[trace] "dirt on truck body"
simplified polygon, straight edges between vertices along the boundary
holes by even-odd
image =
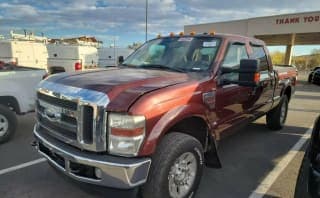
[[[216,145],[219,140],[242,125],[249,123],[266,114],[266,123],[271,130],[279,130],[284,126],[288,109],[288,104],[294,92],[297,78],[295,68],[282,68],[281,73],[274,69],[267,49],[263,41],[236,35],[218,34],[201,34],[163,37],[148,41],[133,53],[118,67],[94,71],[54,75],[41,82],[38,87],[37,100],[37,121],[34,131],[38,151],[55,167],[76,180],[93,184],[123,189],[141,187],[140,192],[143,197],[190,197],[194,195],[200,182],[203,166],[219,168],[224,165],[219,159]]]

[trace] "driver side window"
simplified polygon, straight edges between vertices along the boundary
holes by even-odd
[[[238,81],[239,77],[239,73],[235,71],[234,73],[232,70],[236,70],[240,68],[240,60],[243,59],[248,59],[248,55],[245,44],[239,43],[235,43],[230,45],[229,46],[221,66],[222,71],[223,69],[228,70],[228,72],[222,74],[222,79],[228,80],[231,81]]]
[[[246,46],[243,44],[236,44],[238,43],[230,45],[224,59],[221,67],[233,69],[238,69],[240,65],[240,60],[243,59],[248,59],[248,55],[246,50]]]

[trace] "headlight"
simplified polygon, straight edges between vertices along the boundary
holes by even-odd
[[[109,116],[108,121],[109,141],[108,145],[110,154],[126,156],[135,156],[137,155],[144,138],[145,134],[145,116],[134,116],[122,114],[112,113]]]

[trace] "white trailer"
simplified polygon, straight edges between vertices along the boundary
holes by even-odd
[[[0,39],[0,64],[9,63],[26,67],[30,67],[43,69],[47,69],[47,62],[48,54],[47,50],[46,45],[47,38],[34,36],[33,34],[16,34],[11,31],[11,39],[3,39],[5,38]]]
[[[98,53],[97,46],[98,48],[98,43],[90,41],[79,40],[79,38],[72,39],[62,39],[58,40],[56,39],[47,44],[47,48],[49,56],[48,61],[48,67],[49,73],[54,74],[52,73],[67,72],[82,71],[84,70],[97,68],[98,62]]]
[[[127,57],[131,54],[134,50],[127,48],[99,48],[98,50],[99,60],[98,65],[99,67],[116,66],[118,65],[118,59],[121,55],[124,59]]]

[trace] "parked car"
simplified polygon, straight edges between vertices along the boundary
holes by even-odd
[[[82,71],[90,69],[96,69],[98,65],[98,51],[97,47],[99,46],[99,42],[94,39],[96,38],[90,37],[78,37],[80,38],[60,39],[51,39],[49,44],[47,46],[49,56],[48,61],[48,69],[50,74],[58,73],[63,72],[69,72]]]
[[[295,198],[306,198],[310,197],[312,198],[316,198],[320,197],[320,116],[316,119],[309,144],[300,168],[299,175],[297,181],[295,194]]]
[[[30,33],[22,34],[18,34],[11,31],[11,39],[0,39],[0,63],[3,64],[7,63],[14,64],[26,67],[45,69],[47,69],[47,62],[48,54],[47,50],[46,45],[47,38],[45,37],[34,36],[34,35]]]
[[[142,197],[193,197],[198,187],[204,165],[214,168],[221,168],[216,143],[232,131],[265,115],[268,127],[274,130],[279,130],[285,125],[288,109],[288,104],[295,90],[296,78],[296,69],[289,67],[278,71],[274,69],[267,49],[263,41],[236,35],[218,34],[192,34],[183,36],[170,36],[150,40],[130,55],[120,66],[96,71],[56,75],[50,77],[40,83],[37,90],[37,122],[34,129],[37,149],[54,167],[74,179],[92,184],[122,189],[129,189],[143,185],[141,191]]]
[[[8,141],[13,135],[16,129],[17,125],[17,121],[16,114],[22,115],[29,112],[34,111],[35,105],[35,86],[39,83],[46,72],[44,69],[33,68],[27,67],[21,67],[10,64],[1,64],[0,67],[0,143]]]
[[[308,80],[309,83],[320,84],[320,67],[316,67],[312,69],[309,75]]]

